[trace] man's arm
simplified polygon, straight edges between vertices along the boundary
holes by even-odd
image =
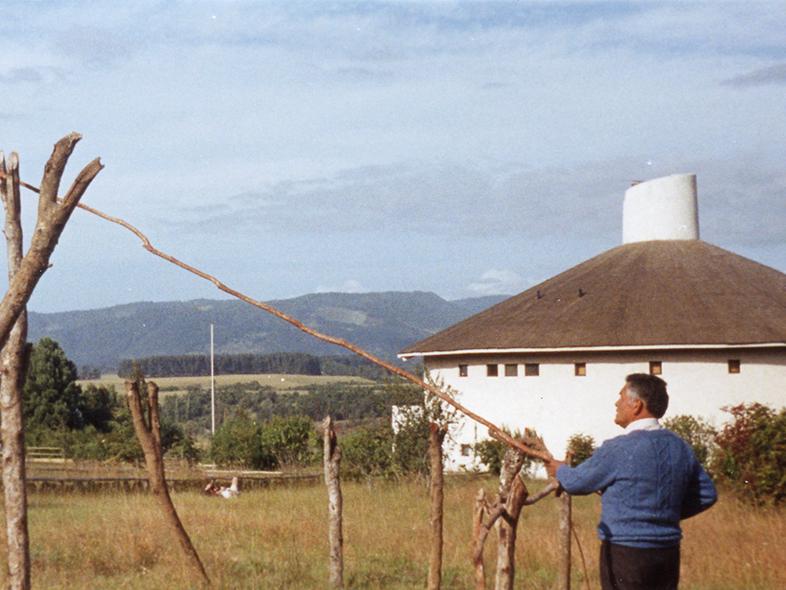
[[[693,476],[685,495],[682,505],[681,514],[682,519],[688,518],[697,514],[711,507],[717,500],[717,491],[712,481],[706,472],[694,458],[695,463]]]
[[[563,488],[571,495],[583,495],[604,489],[614,481],[615,475],[615,464],[613,447],[605,442],[590,458],[575,468],[560,461],[552,461],[546,464],[546,469],[550,476],[555,477]]]

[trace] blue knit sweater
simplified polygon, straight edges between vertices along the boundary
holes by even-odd
[[[598,529],[599,539],[622,545],[643,548],[666,547],[678,544],[681,538],[680,520],[697,514],[713,505],[717,498],[715,487],[687,444],[672,432],[663,429],[650,431],[638,430],[606,441],[588,460],[576,467],[561,466],[557,471],[557,479],[569,494],[580,495],[602,491],[602,514]]]

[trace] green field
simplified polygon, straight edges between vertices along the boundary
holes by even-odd
[[[301,389],[310,385],[320,385],[340,382],[344,383],[371,384],[375,382],[361,377],[349,376],[296,375],[290,374],[233,374],[233,375],[216,375],[216,388],[241,383],[258,382],[282,392]],[[189,386],[197,386],[210,390],[210,376],[204,376],[188,377],[171,377],[149,378],[148,381],[153,381],[159,385],[162,395],[184,393]],[[82,386],[90,385],[101,386],[113,386],[117,392],[123,392],[125,379],[114,375],[103,375],[100,379],[82,380],[77,381]]]
[[[196,586],[183,565],[179,550],[162,521],[152,498],[146,495],[33,495],[29,498],[34,587],[52,589],[188,589]],[[322,485],[249,491],[232,502],[188,492],[174,495],[175,503],[217,589],[326,588],[327,560],[326,494]],[[424,588],[428,557],[428,494],[424,484],[416,482],[345,483],[345,579],[349,588]],[[785,510],[753,509],[736,501],[731,495],[722,494],[718,506],[684,524],[682,590],[779,590],[786,587],[786,555],[782,545],[786,530]],[[551,498],[524,510],[519,528],[516,588],[546,590],[555,584],[557,503]],[[481,485],[492,491],[496,483],[490,479],[449,478],[446,490],[444,572],[444,589],[473,588],[469,551],[473,498]],[[597,589],[597,543],[593,529],[600,509],[598,496],[574,499],[574,522],[586,557],[591,587]],[[585,589],[580,559],[574,543],[573,589]],[[491,586],[495,551],[492,539],[486,547],[486,566]]]

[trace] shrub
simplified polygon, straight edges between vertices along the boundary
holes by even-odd
[[[570,464],[574,467],[582,463],[591,457],[596,449],[594,438],[589,435],[578,433],[571,436],[568,441],[567,448],[567,454],[571,456]]]
[[[715,476],[729,485],[743,497],[755,503],[770,503],[779,504],[786,499],[786,407],[777,412],[768,406],[757,403],[743,404],[723,409],[732,415],[733,420],[725,425],[716,437],[717,451],[712,459],[712,469]]]
[[[413,474],[425,477],[429,473],[430,465],[428,454],[429,438],[429,421],[423,406],[400,406],[396,421],[396,428],[393,434],[392,455],[392,469],[398,475],[406,475]]]
[[[476,455],[492,474],[499,475],[500,473],[505,454],[509,447],[506,443],[493,439],[487,439],[474,444],[474,451]],[[526,472],[532,468],[534,463],[532,457],[526,456],[522,468]],[[525,436],[518,429],[512,432],[504,427],[503,431],[517,439],[521,439]],[[534,430],[527,429],[527,436],[537,436]]]
[[[492,474],[499,475],[501,470],[502,462],[507,445],[495,439],[487,439],[474,444],[474,453]]]
[[[281,466],[296,466],[301,467],[312,463],[316,457],[315,449],[317,444],[316,435],[312,421],[306,416],[293,416],[291,417],[275,417],[264,424],[261,430],[261,438],[262,446],[270,451],[275,458],[277,464]]]
[[[672,431],[688,443],[692,448],[697,459],[705,468],[709,467],[711,457],[716,447],[715,438],[718,432],[711,425],[701,418],[697,418],[689,415],[679,415],[663,421],[663,426]]]
[[[239,415],[226,420],[216,431],[211,442],[210,453],[211,458],[217,465],[261,469],[275,468],[277,464],[276,459],[271,450],[263,445],[260,426],[253,420],[246,415]]]
[[[388,423],[380,426],[358,428],[348,433],[340,439],[340,445],[342,452],[342,476],[352,479],[367,478],[377,476],[391,476],[393,464],[392,458],[393,432]]]

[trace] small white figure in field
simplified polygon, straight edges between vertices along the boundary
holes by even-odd
[[[239,482],[237,477],[233,477],[230,487],[218,486],[212,479],[203,490],[205,494],[213,496],[220,496],[226,499],[230,499],[239,496]]]
[[[238,477],[233,477],[231,484],[229,488],[222,488],[220,492],[221,496],[227,499],[233,498],[239,495],[238,481]]]

